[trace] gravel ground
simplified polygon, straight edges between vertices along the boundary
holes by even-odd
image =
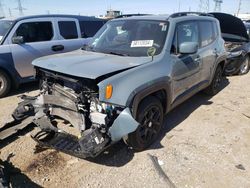
[[[135,153],[127,147],[124,143],[120,142],[97,158],[92,160],[83,160],[52,150],[48,150],[34,154],[35,142],[29,137],[32,132],[26,131],[18,138],[12,138],[0,144],[1,154],[1,159],[5,160],[10,153],[14,155],[11,159],[13,166],[9,168],[16,168],[11,175],[11,180],[14,187],[132,187],[171,187],[166,178],[160,176],[148,154],[158,157],[161,167],[175,186],[176,187],[224,187],[228,188],[233,187],[250,187],[250,92],[250,75],[231,77],[225,80],[223,90],[211,99],[202,94],[197,94],[186,102],[178,107],[167,115],[165,119],[165,126],[160,137],[148,150],[139,153]],[[9,118],[18,101],[17,94],[25,91],[36,89],[31,84],[9,97],[0,100],[0,124],[5,123]]]

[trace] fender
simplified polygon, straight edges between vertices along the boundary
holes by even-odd
[[[164,91],[166,100],[164,102],[165,111],[166,113],[169,111],[170,107],[170,103],[171,99],[170,95],[171,91],[170,86],[170,78],[168,77],[163,77],[159,78],[150,82],[151,83],[144,84],[133,91],[128,98],[127,103],[126,105],[132,108],[132,113],[133,117],[136,117],[137,110],[140,103],[143,99],[150,95],[159,91]]]
[[[0,69],[1,69],[7,73],[10,77],[14,85],[17,86],[21,83],[21,79],[22,79],[16,70],[14,64],[13,57],[12,59],[12,54],[10,53],[1,53],[0,56]]]

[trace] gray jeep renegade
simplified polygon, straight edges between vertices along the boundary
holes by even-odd
[[[130,146],[137,151],[143,150],[156,140],[161,131],[164,116],[172,109],[196,93],[202,90],[211,95],[216,94],[219,90],[227,55],[225,50],[218,20],[210,15],[201,13],[179,13],[168,16],[143,16],[115,19],[106,23],[93,38],[93,42],[86,48],[68,53],[44,57],[33,61],[36,71],[37,78],[42,80],[40,93],[37,97],[22,96],[23,100],[13,114],[16,121],[20,122],[27,118],[41,129],[31,137],[42,146],[49,147],[82,158],[96,156],[113,144],[122,139]]]

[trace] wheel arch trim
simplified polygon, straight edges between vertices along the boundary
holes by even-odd
[[[165,95],[166,100],[163,105],[164,111],[164,112],[168,112],[168,111],[170,108],[170,101],[171,97],[170,95],[171,91],[170,82],[170,78],[168,77],[162,77],[142,85],[133,91],[130,95],[127,101],[126,106],[128,106],[132,109],[132,113],[133,117],[136,117],[136,112],[137,114],[138,107],[141,101],[147,97],[155,93],[162,91],[166,94]]]

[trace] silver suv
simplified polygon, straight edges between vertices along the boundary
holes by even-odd
[[[101,28],[106,21],[91,17],[67,15],[39,15],[37,16],[29,16],[17,18],[6,18],[0,20],[0,97],[6,96],[12,86],[16,87],[20,84],[34,80],[34,71],[31,63],[33,60],[42,56],[72,51],[80,48],[87,42],[86,38],[93,37],[98,30]]]
[[[69,53],[41,58],[34,61],[37,77],[42,80],[41,91],[39,95],[35,97],[23,96],[24,101],[20,104],[12,116],[19,122],[28,117],[32,122],[42,130],[32,137],[42,146],[51,147],[66,153],[80,157],[94,157],[111,145],[122,139],[137,151],[143,150],[156,140],[161,131],[164,115],[181,103],[196,93],[202,90],[211,95],[217,94],[221,83],[223,70],[226,63],[227,54],[224,47],[224,41],[221,36],[219,21],[210,15],[201,13],[178,13],[170,16],[138,16],[111,20],[104,25],[93,38],[93,43],[86,48]],[[73,127],[77,130],[76,134],[72,132]],[[60,119],[66,120],[61,123]]]

